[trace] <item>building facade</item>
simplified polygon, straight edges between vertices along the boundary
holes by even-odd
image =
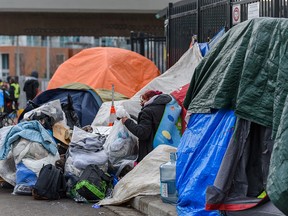
[[[0,35],[21,35],[68,36],[129,36],[131,31],[140,31],[157,35],[163,35],[164,26],[163,21],[156,18],[156,13],[168,6],[169,2],[175,2],[179,0],[80,0],[51,0],[47,1],[43,0],[25,0],[19,1],[12,0],[8,1],[0,1]]]
[[[0,38],[0,78],[5,82],[8,76],[29,76],[31,72],[35,70],[39,72],[39,78],[50,79],[60,64],[61,64],[66,60],[82,50],[82,49],[101,46],[102,47],[117,47],[126,49],[130,49],[129,38],[123,37],[103,37],[81,36],[54,36],[50,37],[46,36],[2,36]]]
[[[167,7],[170,2],[177,2],[178,0],[84,0],[51,0],[47,1],[43,0],[27,0],[17,1],[11,0],[9,1],[0,1],[0,78],[5,80],[7,76],[26,76],[30,74],[32,70],[38,70],[41,78],[49,79],[60,64],[84,48],[103,46],[117,47],[130,49],[130,32],[144,32],[153,35],[164,35],[164,25],[163,21],[156,18],[157,12]]]

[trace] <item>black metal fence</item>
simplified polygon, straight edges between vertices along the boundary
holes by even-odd
[[[160,68],[162,72],[174,65],[189,48],[192,39],[196,34],[198,42],[207,42],[214,36],[224,27],[228,30],[229,28],[233,27],[234,12],[232,11],[237,5],[240,9],[239,21],[242,22],[248,19],[248,9],[254,3],[258,3],[259,9],[259,17],[283,17],[288,18],[288,0],[183,0],[173,4],[171,2],[166,9],[157,14],[160,17],[165,18],[166,43],[167,50],[167,55],[163,46],[165,42],[163,38],[161,39],[161,53],[167,56],[154,56],[151,59],[147,54],[151,53],[149,49],[150,45],[144,45],[147,43],[151,43],[146,36],[139,36],[144,38],[144,44],[138,45],[148,52],[143,54],[155,62],[153,59],[158,59],[156,65]],[[152,39],[152,43],[157,43],[157,40]],[[131,42],[134,47],[131,46],[135,52],[135,45],[133,45],[131,38]],[[136,36],[133,40],[135,42],[138,40]],[[153,54],[158,54],[154,49]],[[165,66],[159,66],[159,64],[165,64]],[[151,47],[156,48],[156,44]]]
[[[184,0],[186,1],[181,1],[174,4],[170,3],[166,13],[167,31],[167,50],[169,57],[168,64],[168,68],[175,64],[179,59],[187,50],[191,41],[191,37],[197,34],[198,42],[208,42],[218,31],[224,27],[229,30],[233,25],[232,18],[232,10],[234,5],[240,5],[240,21],[242,22],[248,19],[248,9],[250,4],[259,2],[259,17],[288,17],[288,0]]]
[[[159,69],[161,73],[165,72],[166,70],[167,63],[166,58],[167,54],[166,47],[166,37],[160,37],[149,35],[148,34],[131,32],[131,37],[130,35],[131,43],[131,50],[136,52],[146,57],[155,63],[155,64]]]

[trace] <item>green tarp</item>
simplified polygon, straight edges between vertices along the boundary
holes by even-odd
[[[267,190],[272,202],[284,213],[288,214],[288,205],[283,204],[288,200],[288,122],[280,119],[288,115],[284,108],[288,106],[288,100],[286,100],[288,89],[288,19],[276,18],[258,18],[241,23],[230,29],[202,60],[196,68],[193,76],[183,105],[188,109],[188,113],[208,113],[213,109],[229,108],[235,110],[235,114],[239,117],[259,124],[268,127],[272,127],[273,135],[275,142],[272,158],[271,159]],[[281,169],[276,168],[281,165]]]

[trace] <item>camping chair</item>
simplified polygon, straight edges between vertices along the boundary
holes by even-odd
[[[14,125],[18,124],[17,123],[17,119],[16,121],[17,114],[16,110],[14,110],[10,113],[2,112],[0,114],[0,128],[7,126]]]

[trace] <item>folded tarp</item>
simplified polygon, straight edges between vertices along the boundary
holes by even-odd
[[[102,200],[97,204],[102,205],[118,205],[127,202],[133,198],[137,196],[146,195],[160,195],[160,165],[169,161],[169,156],[171,152],[176,152],[176,148],[168,145],[159,145],[151,152],[136,166],[119,181],[114,188],[112,197],[108,197]]]

